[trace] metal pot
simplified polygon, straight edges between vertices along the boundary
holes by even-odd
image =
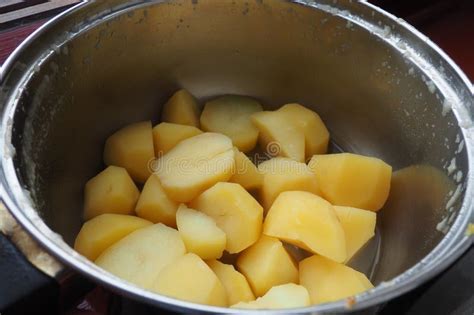
[[[81,222],[83,184],[100,170],[103,144],[107,136],[125,124],[154,117],[158,122],[161,104],[179,87],[187,88],[202,101],[220,94],[240,94],[255,96],[270,108],[297,101],[314,109],[322,116],[331,131],[334,148],[381,157],[395,168],[390,199],[379,213],[378,236],[352,264],[368,273],[377,286],[353,299],[298,309],[291,312],[341,312],[378,305],[414,288],[439,273],[473,243],[467,229],[472,218],[474,150],[473,127],[474,101],[472,85],[454,63],[435,45],[405,22],[365,2],[348,1],[208,0],[144,1],[113,0],[82,3],[54,19],[32,35],[12,54],[1,70],[0,103],[2,107],[0,136],[2,200],[21,225],[52,255],[78,272],[124,295],[169,309],[231,313],[237,311],[180,301],[143,290],[105,272],[70,248]]]

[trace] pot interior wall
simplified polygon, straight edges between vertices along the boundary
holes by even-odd
[[[455,189],[457,172],[448,175],[445,169],[455,156],[457,169],[467,174],[466,154],[460,145],[462,137],[453,112],[443,115],[443,98],[434,87],[426,84],[421,70],[391,45],[363,28],[342,18],[323,11],[283,1],[174,1],[120,10],[98,21],[83,9],[57,25],[26,53],[25,62],[41,49],[48,48],[49,53],[28,82],[28,92],[22,95],[15,120],[17,161],[24,182],[29,188],[47,224],[71,245],[81,225],[83,184],[102,169],[102,149],[107,136],[128,123],[150,119],[159,123],[161,106],[177,88],[186,88],[199,98],[201,104],[207,99],[222,94],[241,94],[256,97],[269,109],[291,102],[299,102],[317,111],[330,129],[333,143],[342,150],[380,157],[393,166],[395,171],[391,196],[385,208],[378,213],[378,241],[372,243],[371,258],[375,266],[372,278],[376,283],[392,278],[413,265],[433,249],[444,235],[435,228],[444,216],[446,202]],[[87,29],[73,25],[95,20],[95,24]],[[106,1],[111,7],[125,1]],[[59,45],[59,40],[72,35],[71,39]],[[106,4],[89,4],[90,9]]]

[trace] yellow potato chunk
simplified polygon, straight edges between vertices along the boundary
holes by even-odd
[[[178,229],[188,252],[194,253],[203,259],[216,259],[221,257],[226,245],[226,234],[218,227],[213,219],[205,214],[188,208],[183,204],[177,209],[176,218]]]
[[[227,136],[214,133],[204,133],[187,139],[181,142],[157,161],[155,172],[158,176],[164,189],[169,197],[178,202],[189,202],[202,192],[216,183],[222,181],[227,181],[232,175],[234,164],[234,154],[232,142]]]
[[[323,197],[333,204],[341,206],[348,206],[367,210],[376,211],[380,210],[385,203],[389,195],[392,171],[392,167],[379,159],[365,156],[348,153],[339,153],[341,154],[315,155],[309,163],[309,167],[313,170],[316,175]]]
[[[131,124],[117,131],[106,140],[104,151],[104,163],[107,165],[113,165],[125,168],[133,179],[140,183],[144,183],[151,174],[151,170],[149,165],[155,157],[152,130],[152,126],[150,121]]]
[[[266,212],[269,209],[279,194],[285,191],[306,191],[320,195],[316,176],[306,164],[302,163],[286,158],[277,157],[261,163],[258,168],[260,172],[264,174],[263,184],[261,191],[261,200]]]
[[[175,298],[191,302],[216,306],[228,306],[225,289],[218,278],[206,263],[198,256],[192,253],[188,253],[167,266],[161,271],[152,288],[155,292]]]
[[[249,282],[253,291],[256,296],[262,296],[271,288],[277,285],[289,283],[298,283],[298,270],[292,258],[283,246],[282,242],[275,238],[263,235],[257,242],[238,256],[236,265],[239,271],[243,273]]]
[[[136,206],[135,211],[137,215],[154,223],[163,223],[171,227],[176,227],[176,214],[179,204],[170,199],[166,194],[157,176],[152,174],[146,182],[141,193]]]
[[[183,89],[181,89],[174,94],[168,101],[164,106],[162,110],[162,121],[167,122],[178,124],[185,125],[193,126],[199,128],[199,110],[197,102],[194,96],[187,91]]]
[[[127,281],[144,288],[151,288],[155,282],[159,273],[166,265],[174,263],[179,257],[183,256],[186,252],[185,246],[178,231],[159,223],[135,231],[123,238],[103,252],[94,263],[111,273]]]
[[[248,190],[256,189],[261,187],[263,180],[263,176],[257,168],[249,158],[243,153],[234,147],[234,155],[235,163],[234,172],[232,176],[228,181],[239,184],[244,188]]]
[[[310,297],[306,288],[300,285],[290,283],[272,287],[264,296],[263,296],[254,301],[237,303],[231,306],[232,308],[247,309],[280,309],[293,308],[306,307],[311,305]]]
[[[258,171],[264,175],[267,174],[289,174],[301,172],[305,170],[304,163],[297,162],[289,158],[281,157],[275,157],[268,160],[261,162],[258,166]]]
[[[139,197],[139,191],[132,179],[124,168],[113,166],[109,166],[103,171],[88,181],[85,186],[84,195],[84,218],[87,220],[104,213],[131,214]]]
[[[221,282],[225,289],[229,305],[232,305],[240,302],[244,302],[251,301],[255,299],[254,295],[247,280],[240,272],[236,271],[233,265],[228,265],[220,262],[216,260],[212,260],[207,262],[207,263],[217,276]]]
[[[306,287],[310,295],[312,304],[317,304],[335,301],[340,299],[347,298],[372,288],[373,286],[365,275],[351,268],[318,255],[314,255],[299,262],[299,276],[300,284]]]
[[[74,247],[75,250],[89,259],[93,261],[106,249],[121,239],[134,231],[152,224],[152,222],[134,216],[115,214],[102,214],[84,223],[75,240]]]
[[[259,140],[262,147],[269,154],[273,156],[280,156],[287,157],[299,162],[305,162],[305,137],[302,129],[293,124],[289,123],[288,117],[284,112],[274,111],[264,111],[256,113],[251,116],[251,120],[260,132],[259,135]]]
[[[344,231],[346,243],[346,249],[347,253],[346,262],[350,260],[375,234],[376,218],[376,213],[366,210],[350,207],[334,206],[334,209],[338,217]]]
[[[303,131],[305,138],[305,157],[309,158],[316,154],[326,154],[329,141],[329,133],[325,125],[317,113],[299,104],[294,103],[282,106],[278,111],[284,113],[288,119],[288,123],[295,125]]]
[[[344,262],[346,258],[345,234],[334,209],[330,203],[318,196],[307,192],[295,191],[288,191],[280,194],[271,207],[266,217],[264,224],[263,233],[269,236],[275,237],[316,254],[319,254],[338,262]]]
[[[159,157],[169,151],[173,148],[180,142],[184,140],[200,134],[203,132],[197,128],[193,126],[183,125],[171,123],[163,122],[153,128],[153,135],[155,154],[156,157]]]
[[[216,222],[218,227],[222,229],[225,233],[227,238],[226,250],[230,253],[237,253],[247,248],[257,241],[260,236],[261,232],[263,217],[263,210],[259,203],[240,185],[233,183],[225,183],[221,182],[216,184],[201,194],[201,195],[191,202],[190,206],[193,208],[203,212],[213,218]]]
[[[245,152],[251,151],[256,145],[259,131],[250,120],[250,116],[254,113],[262,111],[262,106],[255,100],[249,97],[237,96],[223,96],[208,102],[205,106],[200,119],[202,130],[225,134],[232,139],[233,143],[240,151]]]

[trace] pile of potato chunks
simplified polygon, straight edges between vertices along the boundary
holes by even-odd
[[[185,90],[180,90],[164,105],[161,123],[153,128],[150,121],[135,123],[118,130],[106,140],[103,160],[108,167],[85,184],[84,211],[85,222],[75,241],[75,249],[107,271],[138,286],[160,294],[196,303],[227,307],[257,309],[296,308],[347,298],[374,287],[365,275],[345,265],[374,234],[377,211],[382,208],[389,194],[392,168],[379,159],[349,153],[327,154],[329,133],[318,114],[298,104],[288,104],[275,111],[264,111],[259,103],[251,98],[239,96],[225,96],[206,102],[202,114],[194,97]],[[262,148],[277,144],[276,156],[256,166],[247,155],[259,142]],[[296,246],[307,253],[299,263],[287,250],[283,243]]]

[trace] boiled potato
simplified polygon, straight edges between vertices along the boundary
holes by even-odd
[[[183,125],[171,123],[163,122],[153,128],[153,134],[155,154],[157,158],[166,153],[176,146],[180,142],[191,137],[198,135],[203,132],[197,128],[193,126]]]
[[[256,296],[262,296],[271,288],[277,285],[289,283],[298,283],[298,270],[292,258],[283,246],[282,242],[275,238],[263,235],[257,242],[238,256],[236,265],[239,271],[243,273],[249,282]]]
[[[334,209],[330,203],[318,196],[307,192],[295,191],[288,191],[280,194],[274,202],[267,215],[264,223],[263,234],[278,238],[286,242],[307,250],[313,253],[322,255],[338,262],[344,262],[346,259],[346,248],[344,231]]]
[[[376,215],[374,212],[350,207],[334,206],[334,209],[341,223],[345,235],[347,256],[345,261],[348,261],[375,235]]]
[[[103,171],[88,181],[85,186],[84,195],[84,218],[87,220],[104,213],[131,214],[139,197],[139,191],[132,179],[124,168],[113,166],[109,166]]]
[[[367,277],[364,273],[359,272],[355,270],[355,275],[361,282],[364,287],[366,287],[366,290],[372,289],[374,286],[370,280]]]
[[[116,132],[106,140],[104,151],[104,163],[107,165],[113,165],[125,168],[133,179],[139,183],[143,183],[147,180],[151,173],[149,165],[155,157],[152,130],[152,126],[150,121],[146,121],[129,125]]]
[[[146,182],[141,193],[136,206],[135,211],[137,215],[154,223],[163,223],[171,227],[176,227],[176,214],[179,204],[170,199],[166,194],[157,176],[152,174]]]
[[[213,218],[216,222],[218,227],[222,229],[226,234],[227,239],[226,250],[230,253],[237,253],[247,248],[257,241],[260,236],[263,217],[263,209],[255,199],[240,185],[233,183],[226,183],[220,182],[207,190],[190,203],[191,207],[203,212]]]
[[[307,191],[316,194],[320,194],[317,181],[316,176],[306,164],[294,161],[288,158],[279,158],[277,157],[261,163],[258,168],[260,172],[264,174],[263,184],[261,190],[261,200],[265,210],[268,211],[279,194],[285,191]]]
[[[255,100],[248,97],[238,96],[224,96],[210,101],[206,104],[200,118],[202,130],[221,133],[231,138],[234,144],[241,152],[247,152],[251,150],[255,147],[258,137],[259,130],[254,126],[250,120],[250,116],[254,113],[262,111],[262,106]]]
[[[315,172],[323,197],[333,204],[341,206],[348,206],[367,210],[376,211],[380,210],[386,201],[390,190],[392,168],[380,159],[348,153],[339,153],[341,154],[315,155],[309,163],[309,167]]]
[[[151,288],[155,282],[160,271],[168,264],[173,264],[179,257],[183,256],[186,252],[185,246],[178,231],[165,225],[159,223],[135,231],[123,238],[103,252],[95,261],[96,264],[111,273],[125,280],[144,288]]]
[[[232,142],[228,137],[220,134],[212,133],[204,133],[199,135],[189,138],[181,142],[158,160],[155,171],[159,178],[164,189],[169,197],[178,202],[189,202],[202,192],[216,183],[222,181],[227,181],[232,175],[234,164],[234,154]]]
[[[310,295],[312,304],[317,304],[335,301],[340,299],[347,298],[372,288],[373,286],[364,274],[344,265],[318,255],[314,255],[301,261],[299,265],[299,278],[300,284],[306,287]]]
[[[185,125],[193,126],[199,128],[199,110],[197,102],[195,98],[187,90],[181,89],[174,94],[168,101],[164,106],[162,110],[162,121],[167,122],[178,124]]]
[[[188,252],[194,253],[203,259],[216,259],[221,257],[226,245],[226,234],[218,227],[213,219],[205,214],[188,208],[183,204],[177,209],[176,218],[178,229]]]
[[[258,169],[260,173],[264,175],[267,174],[283,174],[283,175],[299,173],[307,170],[304,163],[297,162],[289,158],[281,157],[275,157],[268,160],[262,162],[258,165]]]
[[[243,153],[234,147],[234,155],[235,163],[234,172],[232,176],[228,181],[239,184],[243,187],[248,190],[256,189],[261,187],[263,180],[263,176],[249,158]]]
[[[162,108],[162,122],[153,128],[150,121],[135,123],[120,129],[106,140],[103,156],[107,168],[86,183],[84,195],[84,217],[89,220],[81,227],[73,248],[103,269],[133,284],[153,292],[195,303],[240,309],[282,309],[297,308],[347,298],[374,287],[365,275],[345,265],[375,234],[376,212],[383,207],[389,194],[392,168],[379,159],[349,153],[325,155],[329,142],[329,132],[317,113],[297,103],[286,104],[276,111],[263,111],[258,101],[242,96],[223,96],[207,102],[201,115],[196,98],[183,89],[176,92]],[[271,159],[261,163],[260,155],[254,159],[258,167],[246,154],[254,149],[258,141]],[[307,257],[308,252],[314,255],[300,261],[299,265],[293,257]],[[141,194],[137,184],[144,184]]]
[[[75,250],[89,259],[93,261],[105,250],[112,245],[135,230],[145,227],[152,224],[152,222],[133,216],[116,214],[102,214],[84,223],[75,240],[74,247]]]
[[[305,138],[305,157],[310,158],[316,154],[324,154],[326,153],[329,141],[329,133],[325,125],[317,113],[299,104],[294,103],[282,106],[278,111],[284,113],[288,119],[288,123],[296,126],[303,131]]]
[[[225,289],[218,278],[206,263],[198,256],[192,253],[188,253],[162,269],[153,285],[152,290],[158,293],[172,297],[196,303],[217,306],[228,306]]]
[[[254,301],[237,303],[231,306],[232,308],[247,309],[277,309],[296,308],[310,306],[311,304],[309,293],[305,287],[293,283],[289,283],[273,287],[263,296]]]
[[[240,272],[236,271],[233,265],[228,265],[220,262],[216,260],[212,260],[207,262],[207,263],[217,276],[223,285],[225,289],[229,305],[232,305],[240,302],[244,302],[251,301],[255,299],[254,295],[247,280]]]
[[[288,117],[284,112],[274,111],[265,111],[256,113],[251,116],[251,120],[260,132],[259,135],[259,141],[263,149],[273,156],[280,156],[287,157],[299,162],[305,162],[305,137],[302,129],[293,124],[289,123]]]

